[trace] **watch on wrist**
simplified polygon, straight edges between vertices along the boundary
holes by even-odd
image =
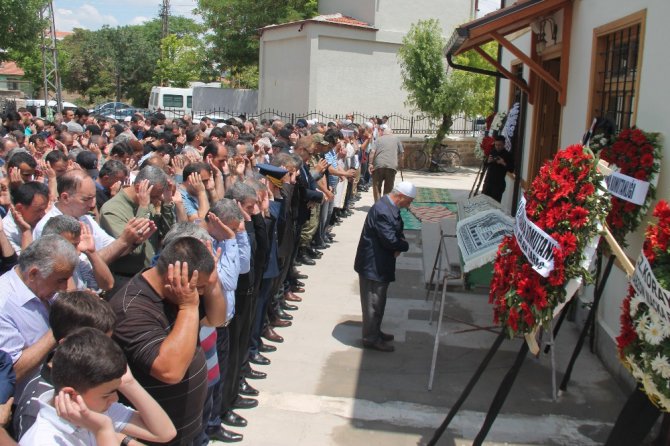
[[[121,442],[120,445],[123,446],[128,446],[133,439],[134,441],[134,438],[130,436],[125,436]]]

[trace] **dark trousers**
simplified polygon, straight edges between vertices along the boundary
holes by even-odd
[[[259,352],[259,348],[262,342],[261,339],[261,335],[266,322],[266,316],[271,295],[272,286],[276,282],[275,278],[262,279],[260,290],[256,304],[249,349],[250,354],[255,354]]]
[[[225,377],[223,380],[223,406],[226,410],[230,410],[238,396],[239,391],[240,371],[248,352],[249,336],[250,336],[253,301],[253,288],[237,289],[235,293],[235,315],[228,327],[229,343],[228,362]]]
[[[387,296],[388,282],[380,282],[369,279],[359,275],[360,293],[363,320],[362,335],[364,341],[373,343],[381,341],[381,325],[385,310]]]
[[[394,186],[394,182],[396,173],[396,169],[386,168],[375,168],[372,173],[373,193],[374,200],[376,201],[383,196],[391,192]]]
[[[214,428],[220,425],[221,421],[221,416],[228,408],[224,403],[224,382],[227,370],[229,359],[229,331],[228,327],[220,327],[216,329],[217,333],[217,341],[216,345],[221,379],[212,389],[213,396],[212,411],[211,413],[209,427]]]
[[[504,180],[502,183],[495,183],[485,182],[482,188],[482,193],[490,197],[499,202],[501,202],[502,196],[506,188],[506,184]]]

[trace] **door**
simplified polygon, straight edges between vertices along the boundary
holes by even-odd
[[[531,181],[537,173],[542,165],[547,159],[551,159],[555,155],[559,148],[560,141],[559,140],[560,124],[562,107],[558,101],[558,92],[551,87],[545,82],[538,78],[539,82],[539,86],[537,99],[535,103],[536,110],[535,119],[536,128],[531,160],[529,168],[529,180]],[[560,73],[560,58],[553,58],[542,63],[543,68],[558,81]]]

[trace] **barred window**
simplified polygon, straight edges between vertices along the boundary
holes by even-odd
[[[595,74],[593,89],[592,112],[594,117],[603,117],[608,119],[620,130],[634,125],[639,77],[640,61],[641,23],[636,23],[604,34],[597,35],[596,45]]]

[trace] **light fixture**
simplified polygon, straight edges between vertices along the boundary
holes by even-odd
[[[557,35],[558,27],[555,21],[552,17],[547,17],[543,18],[540,18],[531,24],[531,30],[537,35],[536,44],[536,50],[537,54],[541,54],[545,49],[547,45],[546,34],[545,32],[547,23],[550,25],[550,35],[554,45],[557,43]]]

